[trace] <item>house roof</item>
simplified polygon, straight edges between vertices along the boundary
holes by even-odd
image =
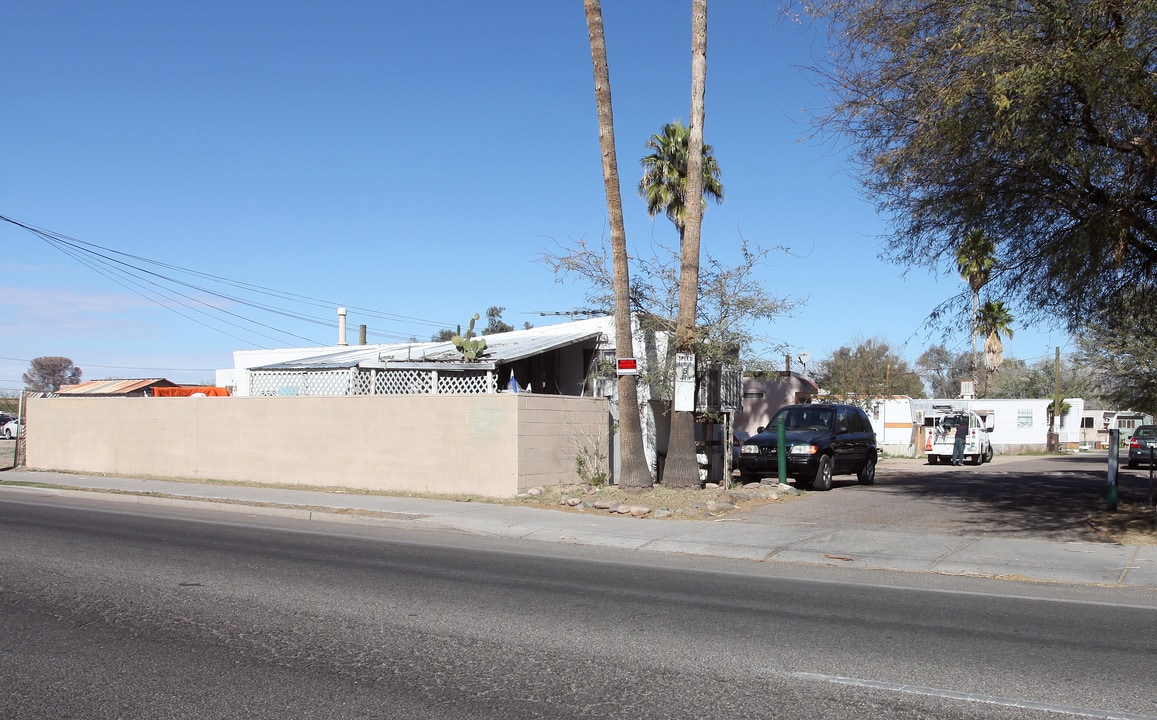
[[[57,392],[58,395],[125,395],[153,387],[177,387],[177,384],[163,378],[153,378],[149,379],[111,379],[87,381],[79,384],[62,386]]]
[[[492,367],[548,352],[555,349],[594,339],[606,342],[613,342],[613,317],[599,317],[547,326],[486,335],[487,348],[477,367]],[[310,357],[251,368],[255,370],[332,369],[360,366],[462,363],[462,355],[450,341],[436,342],[354,346],[330,351]]]

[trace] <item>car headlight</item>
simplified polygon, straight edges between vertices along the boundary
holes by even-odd
[[[741,454],[759,454],[760,450],[759,446],[755,445],[743,445],[741,449]]]
[[[792,445],[789,451],[790,454],[795,455],[809,455],[814,454],[818,451],[815,445],[807,444],[802,444],[798,445]]]

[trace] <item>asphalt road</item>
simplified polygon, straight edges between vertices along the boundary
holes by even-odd
[[[997,456],[992,463],[979,466],[930,465],[923,459],[896,458],[880,463],[875,486],[859,486],[854,476],[837,476],[830,492],[809,494],[806,501],[767,505],[740,514],[746,518],[781,523],[814,524],[827,527],[854,527],[862,529],[902,530],[952,535],[1048,539],[1058,541],[1099,541],[1085,520],[1090,513],[1106,509],[1107,455],[1103,452],[1066,456]],[[1120,501],[1149,501],[1149,469],[1128,470],[1122,466],[1118,476]]]
[[[342,526],[211,514],[207,511],[88,509],[84,500],[0,501],[0,716],[7,718],[619,718],[1020,718],[1157,716],[1151,689],[1157,681],[1157,599],[1136,591],[1041,586],[884,573],[831,573],[822,568],[769,566],[543,545],[411,530],[404,525]]]

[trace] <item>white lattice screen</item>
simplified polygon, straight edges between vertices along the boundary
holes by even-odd
[[[485,394],[497,392],[497,377],[492,371],[444,371],[418,369],[384,370],[351,368],[343,369],[276,371],[250,371],[250,393],[255,396],[331,396],[376,394],[389,395],[443,394]]]

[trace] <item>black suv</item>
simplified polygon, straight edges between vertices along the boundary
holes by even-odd
[[[738,465],[743,482],[757,481],[764,476],[778,475],[777,424],[783,418],[785,432],[786,472],[797,484],[827,491],[831,488],[833,475],[854,473],[861,484],[868,485],[874,483],[877,458],[876,437],[870,421],[862,409],[847,404],[803,404],[785,406],[774,415],[769,425],[743,443],[738,460]]]

